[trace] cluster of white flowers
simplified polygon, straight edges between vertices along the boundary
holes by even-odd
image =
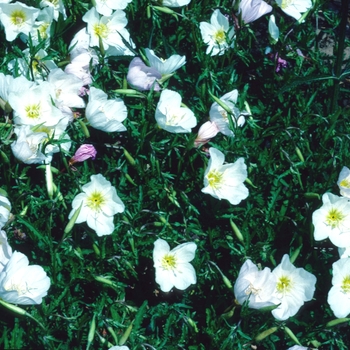
[[[43,268],[37,265],[30,265],[27,257],[23,254],[16,251],[12,252],[12,248],[8,242],[6,232],[2,230],[2,229],[9,219],[11,207],[10,203],[6,197],[0,195],[0,299],[11,304],[19,304],[23,305],[38,304],[42,303],[42,298],[47,295],[47,292],[50,287],[50,280]]]
[[[247,303],[248,307],[256,309],[260,309],[264,307],[276,305],[271,314],[278,320],[283,321],[296,314],[304,303],[311,300],[315,291],[316,277],[302,268],[297,268],[291,263],[288,255],[284,255],[280,264],[271,272],[269,268],[260,271],[258,267],[249,260],[244,263],[240,271],[234,287],[234,293],[239,304]]]

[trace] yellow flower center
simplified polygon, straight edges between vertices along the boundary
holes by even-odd
[[[326,222],[325,220],[326,225],[331,226],[332,229],[338,227],[341,222],[345,217],[345,215],[340,211],[338,209],[332,208],[328,213],[328,214],[326,217]]]
[[[104,24],[95,24],[93,27],[93,31],[95,35],[101,38],[106,38],[108,35],[108,27]]]
[[[210,187],[214,188],[215,189],[220,188],[222,183],[223,177],[223,173],[220,172],[216,170],[213,170],[208,173],[207,177]]]
[[[49,23],[43,23],[43,24],[39,26],[38,30],[40,34],[41,39],[46,39],[48,36],[46,31],[49,26]]]
[[[31,119],[36,119],[40,117],[40,101],[39,103],[31,105],[26,106],[25,109],[27,117]]]
[[[346,294],[349,294],[350,292],[350,275],[346,276],[343,280],[343,282],[341,286],[342,291]]]
[[[276,287],[276,288],[278,292],[283,294],[287,293],[291,290],[292,286],[292,282],[291,279],[286,276],[281,276],[278,281]]]
[[[30,291],[25,281],[17,281],[9,280],[5,283],[4,288],[5,290],[9,292],[13,291],[17,291],[18,295],[23,295]]]
[[[20,27],[22,26],[26,19],[26,15],[24,11],[20,10],[14,10],[11,14],[10,16],[10,20],[13,25]]]
[[[176,260],[175,256],[170,254],[166,254],[162,259],[161,263],[162,267],[166,270],[171,270],[175,268],[176,268]]]
[[[281,7],[282,9],[286,9],[287,8],[291,5],[293,4],[294,0],[282,0]]]
[[[103,196],[100,192],[93,192],[87,199],[87,206],[91,209],[95,211],[100,211],[102,206],[105,202],[105,198]]]
[[[222,44],[226,42],[226,36],[225,32],[223,28],[218,29],[214,34],[213,37],[215,41],[219,44]]]
[[[350,182],[349,178],[345,178],[347,179],[342,180],[339,185],[342,187],[346,188],[350,188]]]

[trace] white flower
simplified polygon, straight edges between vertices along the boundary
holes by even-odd
[[[223,55],[226,49],[230,48],[234,46],[233,38],[234,34],[234,29],[229,27],[229,22],[227,18],[217,9],[213,13],[211,17],[210,23],[204,22],[200,22],[200,28],[203,41],[208,45],[206,52],[206,54],[210,54],[211,56],[218,55]]]
[[[341,259],[350,257],[350,246],[349,246],[342,248],[338,248],[339,257],[341,258]]]
[[[0,274],[4,268],[7,264],[12,254],[12,249],[7,240],[7,237],[6,232],[1,230],[0,233]],[[1,197],[0,195],[0,199],[1,201]]]
[[[92,127],[96,129],[101,130],[106,132],[125,131],[126,129],[122,123],[127,117],[127,109],[123,101],[123,100],[117,98],[109,100],[107,95],[102,90],[92,87],[91,86],[89,94],[89,101],[86,108],[86,117]]]
[[[57,22],[60,12],[63,16],[64,21],[67,18],[65,9],[64,5],[63,0],[42,0],[40,3],[40,7],[42,8],[46,6],[47,6],[51,7],[54,11],[54,18]]]
[[[174,133],[184,133],[191,132],[191,128],[195,127],[197,123],[196,118],[194,114],[189,108],[185,107],[181,107],[181,98],[180,94],[176,92],[171,90],[166,89],[162,91],[156,110],[155,117],[159,127],[169,132]]]
[[[192,1],[190,0],[163,0],[162,3],[163,6],[172,7],[179,7],[187,5]]]
[[[72,203],[72,210],[69,215],[69,220],[82,203],[82,207],[76,222],[77,223],[87,222],[87,225],[96,232],[98,236],[109,235],[114,231],[114,225],[113,221],[115,213],[120,213],[124,211],[125,207],[123,203],[117,194],[115,187],[100,174],[91,176],[91,181],[82,187],[83,193],[78,194],[74,199]]]
[[[303,13],[310,9],[312,7],[312,3],[311,0],[276,0],[276,2],[281,9],[288,15],[295,18],[297,20],[299,20],[301,16],[301,13]]]
[[[328,236],[332,243],[338,247],[345,247],[350,246],[350,204],[347,198],[340,197],[330,193],[326,193],[322,196],[323,206],[314,212],[312,216],[312,221],[315,228],[314,231],[314,237],[316,241],[326,239]]]
[[[34,44],[37,45],[39,44],[39,37],[38,33],[39,31],[41,41],[42,40],[46,40],[46,44],[45,47],[49,46],[49,40],[48,40],[50,37],[51,25],[53,21],[54,15],[54,9],[51,7],[47,7],[43,9],[42,9],[39,14],[31,32],[31,37]],[[25,42],[28,39],[26,38]]]
[[[306,347],[297,345],[294,345],[294,346],[287,349],[288,350],[307,350],[310,348]]]
[[[112,14],[113,10],[122,10],[126,8],[127,6],[132,0],[95,0],[96,11],[102,15],[108,16]]]
[[[42,302],[42,298],[47,295],[47,292],[50,287],[50,280],[43,268],[41,266],[35,265],[28,266],[29,264],[28,258],[22,253],[15,251],[12,255],[9,261],[2,272],[0,274],[0,298],[9,303],[26,305],[39,304]]]
[[[0,231],[5,224],[6,224],[9,219],[11,208],[11,204],[9,200],[4,196],[3,197],[0,193]]]
[[[204,175],[204,187],[202,190],[203,193],[207,193],[220,200],[225,199],[234,205],[238,204],[249,195],[248,190],[243,183],[247,177],[247,169],[243,158],[239,158],[234,164],[224,164],[225,157],[223,153],[212,147],[209,149],[210,157],[209,163]]]
[[[262,16],[272,11],[272,7],[264,1],[260,0],[241,0],[239,6],[239,13],[241,13],[242,20],[246,23],[250,23],[256,20]]]
[[[31,32],[35,21],[40,11],[34,7],[30,7],[20,2],[17,2],[12,4],[0,4],[0,20],[5,30],[6,38],[7,41],[12,41],[16,38],[19,33],[23,33],[27,35]]]
[[[333,270],[332,287],[329,292],[327,300],[334,314],[338,318],[343,318],[349,315],[350,311],[350,258],[346,258],[336,261],[333,265]]]
[[[268,26],[268,30],[270,35],[274,42],[277,42],[279,38],[279,29],[277,25],[276,26],[275,17],[274,15],[271,15],[269,19]]]
[[[196,284],[196,273],[193,267],[189,262],[193,260],[195,256],[195,252],[197,248],[196,244],[192,242],[180,244],[180,245],[170,251],[169,243],[162,239],[157,239],[154,243],[153,258],[156,271],[156,282],[160,285],[160,289],[164,292],[169,292],[174,287],[180,290],[184,290],[192,284]]]
[[[234,286],[234,293],[237,300],[241,305],[247,300],[249,301],[248,308],[259,309],[268,306],[275,305],[279,303],[278,299],[272,297],[276,284],[276,279],[269,268],[264,268],[264,270],[259,270],[257,266],[250,261],[252,260],[247,260],[242,266]]]
[[[126,346],[114,346],[110,348],[108,349],[110,350],[131,350]]]
[[[281,264],[276,267],[272,272],[276,278],[276,288],[273,296],[277,298],[281,304],[275,309],[272,312],[273,316],[278,320],[285,320],[296,314],[305,301],[309,301],[313,298],[314,290],[315,292],[316,277],[302,268],[296,268],[290,261],[289,257],[286,253],[282,259]]]
[[[163,75],[168,74],[172,74],[186,63],[186,58],[185,56],[175,55],[170,56],[168,59],[162,59],[156,56],[153,50],[147,48],[145,49],[146,55],[149,61],[150,67],[154,68],[160,73]]]
[[[15,127],[14,132],[17,136],[17,140],[11,143],[11,148],[14,155],[18,160],[26,164],[36,164],[45,162],[47,163],[51,162],[52,158],[52,154],[45,155],[42,151],[43,145],[47,139],[48,135],[44,132],[33,132],[29,125],[24,125],[19,127]]]
[[[233,131],[230,128],[229,118],[231,118],[235,127],[238,126],[240,127],[244,125],[246,112],[242,112],[235,106],[237,102],[238,96],[238,90],[234,90],[225,94],[220,99],[231,111],[231,115],[215,101],[212,105],[209,113],[210,117],[210,120],[216,124],[220,132],[225,135],[233,137],[234,135]]]
[[[344,166],[341,171],[338,178],[337,185],[338,185],[340,190],[340,194],[345,197],[350,198],[350,169]]]

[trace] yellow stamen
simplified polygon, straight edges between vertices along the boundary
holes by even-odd
[[[105,198],[103,197],[102,193],[98,192],[93,192],[87,199],[87,206],[91,209],[95,211],[100,211],[102,206],[105,202]]]
[[[214,188],[215,189],[219,188],[221,186],[223,178],[223,173],[220,172],[216,170],[213,170],[208,173],[207,177],[210,187]]]
[[[18,27],[21,27],[24,23],[26,19],[26,15],[24,11],[20,10],[15,10],[11,13],[10,18],[10,20],[12,24]]]
[[[277,291],[284,294],[290,291],[292,287],[292,283],[291,279],[286,276],[281,276],[278,281],[276,287]]]
[[[343,280],[342,286],[341,287],[342,290],[345,294],[349,294],[350,292],[350,275],[346,276]]]
[[[340,211],[338,209],[332,208],[328,213],[328,214],[326,217],[326,222],[325,220],[326,225],[331,226],[332,230],[333,229],[339,226],[339,225],[343,220],[345,217],[345,215]]]
[[[162,258],[162,262],[161,263],[162,267],[166,270],[170,270],[176,268],[176,259],[174,255],[168,254]]]

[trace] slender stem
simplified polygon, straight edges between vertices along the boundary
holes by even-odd
[[[339,31],[339,36],[336,61],[334,72],[336,78],[340,78],[345,46],[346,29],[349,4],[349,0],[342,0],[341,5],[341,20],[338,31]],[[339,92],[340,88],[339,81],[335,81],[333,87],[333,94],[331,104],[331,108],[330,113],[333,114],[336,110]]]

